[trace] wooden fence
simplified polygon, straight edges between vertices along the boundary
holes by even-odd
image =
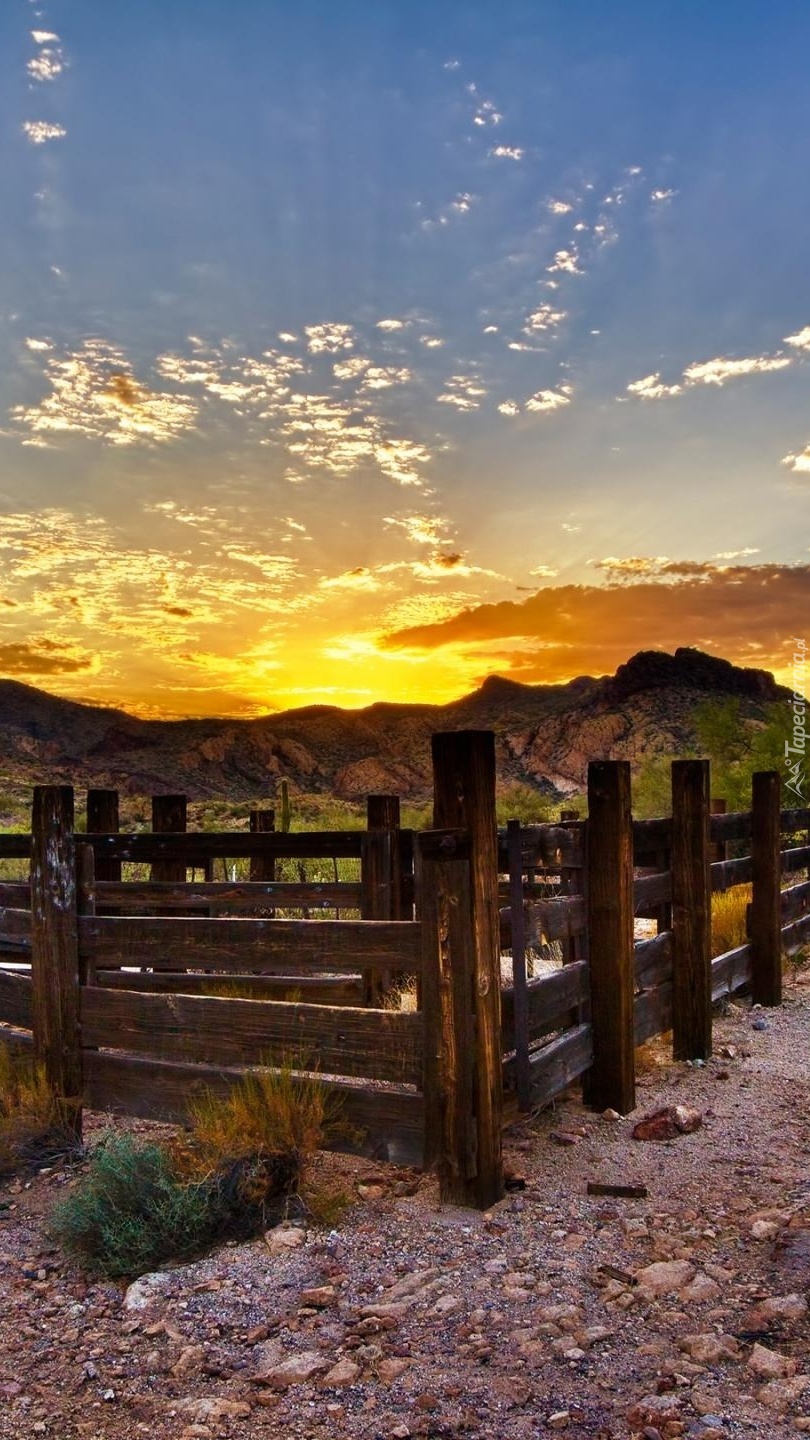
[[[287,1063],[319,1075],[367,1154],[437,1167],[443,1198],[486,1206],[502,1194],[501,1128],[522,1112],[546,1103],[581,1076],[589,1104],[626,1113],[634,1107],[634,1048],[652,1036],[672,1030],[675,1056],[695,1059],[710,1054],[712,1002],[745,986],[762,1005],[780,1003],[782,956],[810,943],[809,810],[779,812],[779,775],[756,775],[750,813],[711,814],[708,762],[674,762],[672,819],[632,821],[628,764],[596,761],[589,768],[587,821],[564,812],[560,824],[496,828],[494,740],[490,732],[454,732],[433,737],[434,830],[416,835],[400,829],[396,797],[370,797],[365,831],[276,833],[271,811],[254,811],[248,831],[186,832],[184,797],[155,797],[150,833],[119,834],[115,792],[89,791],[86,832],[76,830],[70,787],[37,787],[30,836],[0,836],[0,859],[28,862],[30,874],[0,883],[0,1038],[35,1049],[68,1122],[81,1134],[81,1106],[180,1120],[200,1086],[223,1092],[251,1067]],[[752,883],[747,944],[713,959],[710,953],[711,891],[742,883]],[[417,1009],[393,1009],[391,997],[407,975]],[[250,878],[213,880],[215,861],[239,864]],[[304,867],[326,859],[331,878],[311,878]],[[642,916],[657,933],[635,940],[634,924]],[[532,974],[538,947],[557,964]],[[728,846],[751,852],[728,858]],[[295,881],[280,877],[294,863]]]

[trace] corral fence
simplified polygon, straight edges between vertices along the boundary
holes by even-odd
[[[810,943],[810,809],[781,811],[778,773],[754,776],[751,812],[712,814],[708,761],[674,761],[672,818],[634,822],[627,762],[597,761],[589,766],[587,820],[565,811],[559,823],[496,829],[494,738],[490,732],[455,732],[433,736],[434,830],[415,834],[400,828],[397,797],[370,797],[364,831],[275,832],[272,811],[254,811],[248,831],[188,832],[183,796],[154,797],[151,832],[120,834],[115,792],[89,791],[85,832],[76,827],[71,787],[36,787],[30,835],[0,835],[0,862],[21,862],[27,873],[0,880],[0,1039],[33,1049],[78,1136],[82,1106],[180,1121],[201,1087],[223,1092],[252,1067],[286,1065],[318,1075],[365,1154],[438,1168],[442,1197],[487,1206],[503,1192],[502,1127],[582,1079],[589,1104],[628,1113],[635,1105],[635,1050],[646,1038],[672,1030],[676,1058],[709,1057],[713,1001],[747,986],[762,1005],[781,1002],[782,957]],[[747,943],[720,956],[711,957],[711,892],[750,883]],[[404,984],[415,1008],[398,1008]]]

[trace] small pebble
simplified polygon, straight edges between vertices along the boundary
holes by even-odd
[[[769,1027],[767,1021],[758,1017],[752,1021],[752,1029],[759,1032],[767,1031]]]

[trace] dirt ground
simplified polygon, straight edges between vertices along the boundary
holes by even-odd
[[[317,1157],[320,1177],[351,1192],[352,1204],[334,1231],[287,1228],[170,1271],[126,1294],[124,1286],[89,1281],[54,1252],[43,1226],[49,1207],[73,1181],[69,1170],[45,1172],[0,1190],[0,1436],[176,1440],[237,1436],[406,1440],[407,1436],[525,1439],[535,1437],[744,1437],[778,1440],[810,1429],[810,1174],[810,969],[793,974],[779,1012],[732,1004],[715,1025],[715,1056],[703,1069],[668,1061],[662,1049],[644,1057],[635,1115],[619,1120],[592,1114],[572,1094],[506,1136],[506,1164],[524,1184],[486,1215],[439,1206],[431,1177],[336,1156]],[[702,1127],[663,1144],[631,1139],[634,1121],[672,1102],[699,1109]],[[588,1182],[647,1186],[646,1199],[588,1195]]]

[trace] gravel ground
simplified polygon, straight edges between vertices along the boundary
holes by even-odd
[[[210,1436],[335,1437],[363,1440],[458,1436],[519,1440],[548,1435],[655,1440],[675,1436],[781,1439],[810,1429],[810,1178],[806,1164],[810,1139],[810,969],[793,975],[781,1011],[755,1011],[733,1004],[715,1026],[715,1057],[702,1069],[668,1062],[662,1050],[646,1050],[634,1116],[621,1121],[591,1114],[573,1095],[512,1131],[505,1144],[508,1167],[524,1184],[486,1215],[439,1206],[431,1178],[335,1156],[317,1157],[320,1176],[351,1191],[354,1202],[335,1232],[285,1228],[142,1283],[125,1298],[124,1287],[89,1282],[49,1247],[42,1220],[72,1177],[56,1170],[0,1192],[0,1435],[205,1440]],[[700,1110],[702,1128],[662,1144],[633,1141],[632,1124],[642,1115],[673,1102]],[[587,1181],[646,1185],[644,1200],[588,1196]]]

